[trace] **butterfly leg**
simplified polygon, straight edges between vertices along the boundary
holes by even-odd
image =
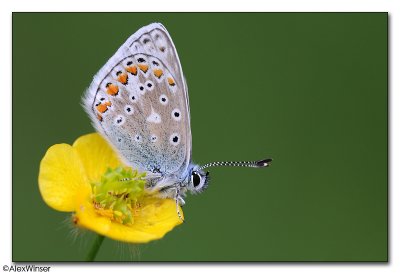
[[[184,221],[184,220],[181,215],[179,208],[179,204],[181,200],[182,200],[184,204],[184,202],[180,195],[180,188],[178,185],[176,188],[176,193],[175,198],[177,214],[179,218],[183,223]]]
[[[183,196],[179,196],[178,199],[179,205],[184,206],[185,204],[185,200],[181,197]]]

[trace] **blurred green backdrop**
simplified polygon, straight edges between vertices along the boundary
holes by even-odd
[[[69,214],[57,212],[46,206],[39,194],[37,180],[40,160],[51,145],[64,142],[70,144],[79,136],[94,131],[80,104],[80,99],[95,73],[130,35],[142,26],[155,21],[162,22],[168,29],[176,45],[189,86],[193,141],[193,156],[197,164],[217,160],[247,160],[274,157],[273,165],[270,169],[223,168],[212,170],[212,181],[208,190],[201,195],[188,197],[185,209],[186,223],[176,228],[162,239],[145,245],[131,246],[106,239],[96,260],[185,261],[386,261],[388,257],[387,189],[388,185],[388,145],[387,34],[388,15],[383,13],[90,13],[13,13],[13,261],[78,261],[84,258],[93,237],[92,233],[80,233],[75,240],[69,220]]]

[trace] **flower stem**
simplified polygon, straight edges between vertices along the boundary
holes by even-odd
[[[105,236],[97,234],[95,239],[90,250],[89,251],[86,257],[86,261],[94,261],[95,258],[101,246]]]

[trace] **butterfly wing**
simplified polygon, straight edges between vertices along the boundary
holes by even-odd
[[[95,127],[112,145],[119,153],[123,161],[127,164],[142,171],[152,172],[158,174],[169,174],[182,175],[188,168],[191,156],[191,142],[190,119],[187,89],[179,59],[174,45],[170,36],[164,26],[158,23],[154,23],[140,29],[127,40],[95,76],[83,99],[85,109],[88,113]]]

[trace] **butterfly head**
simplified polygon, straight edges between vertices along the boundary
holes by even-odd
[[[189,183],[187,187],[190,192],[194,194],[200,193],[206,189],[208,185],[210,179],[209,172],[206,172],[201,169],[193,169],[190,175],[189,179]]]

